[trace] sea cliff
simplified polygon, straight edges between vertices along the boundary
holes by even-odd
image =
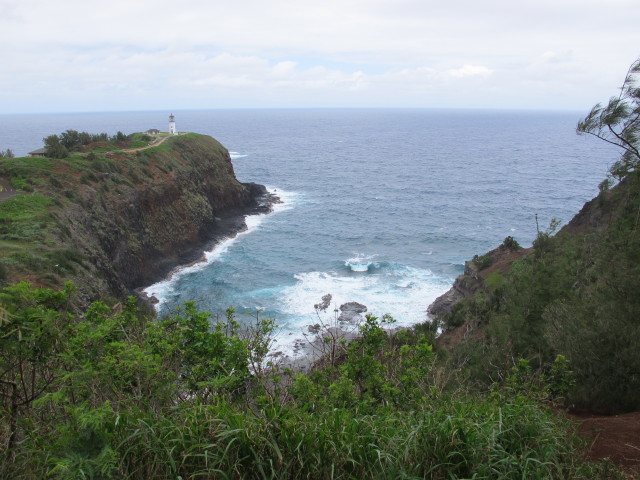
[[[38,210],[28,218],[7,218],[0,227],[0,235],[17,246],[3,258],[2,273],[6,281],[28,280],[44,286],[69,280],[76,284],[78,302],[83,305],[97,298],[111,297],[119,298],[160,279],[176,266],[197,259],[208,244],[244,228],[244,214],[269,210],[269,195],[262,185],[241,183],[236,179],[228,151],[210,136],[188,134],[170,138],[161,145],[137,150],[117,150],[75,155],[63,160],[22,158],[4,162],[0,166],[0,177],[21,188],[23,194],[0,204],[0,208],[20,208],[26,205]]]

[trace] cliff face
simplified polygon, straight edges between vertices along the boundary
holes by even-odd
[[[29,275],[31,282],[47,284],[47,277],[73,281],[79,289],[80,303],[107,296],[120,297],[160,279],[176,266],[196,259],[210,242],[235,232],[244,227],[243,214],[266,207],[259,205],[266,191],[262,186],[237,182],[227,149],[208,136],[189,134],[170,139],[157,147],[131,152],[115,151],[73,161],[54,163],[45,185],[41,190],[55,204],[49,209],[54,221],[47,231],[46,248],[79,253],[77,264],[64,271],[56,271],[57,264],[45,275]]]

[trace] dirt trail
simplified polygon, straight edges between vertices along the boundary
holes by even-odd
[[[611,416],[600,416],[584,413],[570,413],[569,418],[577,422],[579,434],[589,442],[589,447],[587,453],[587,459],[594,460],[608,458],[624,470],[627,479],[640,479],[640,411],[626,414]]]
[[[148,145],[144,147],[137,148],[131,149],[124,149],[121,151],[126,152],[134,152],[143,150],[161,145],[164,142],[169,138],[171,138],[169,136],[165,136],[163,137],[155,137],[155,139]]]
[[[10,184],[7,180],[0,178],[0,202],[7,200],[16,196],[20,194],[20,192],[16,191]]]

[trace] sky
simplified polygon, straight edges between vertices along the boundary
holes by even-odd
[[[104,2],[81,0],[0,0],[0,24],[4,44],[0,48],[0,113],[73,112],[253,108],[365,107],[540,109],[584,111],[616,94],[630,64],[640,56],[640,0],[174,0],[111,0]]]

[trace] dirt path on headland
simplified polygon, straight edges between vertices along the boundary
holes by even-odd
[[[121,151],[126,152],[134,152],[143,150],[161,145],[164,142],[169,138],[171,138],[169,136],[165,136],[163,137],[155,137],[153,141],[148,145],[144,147],[137,148],[131,149],[124,149]]]
[[[7,200],[16,196],[20,194],[20,192],[16,191],[10,184],[7,180],[0,178],[0,202]]]

